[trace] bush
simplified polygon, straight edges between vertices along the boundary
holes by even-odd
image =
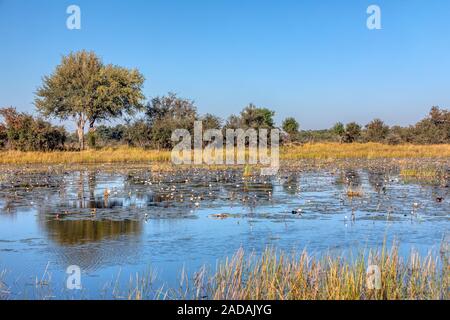
[[[385,125],[383,121],[379,119],[375,119],[366,125],[365,138],[366,141],[373,142],[381,142],[386,139],[389,133],[389,126]]]
[[[343,137],[343,141],[347,143],[351,143],[356,141],[360,138],[361,134],[361,126],[358,124],[354,122],[351,122],[347,124],[345,128],[345,132]]]
[[[299,129],[299,125],[297,121],[292,117],[289,117],[285,119],[282,124],[282,129],[287,133],[288,133],[291,138],[291,139],[296,137],[295,136],[298,134]]]
[[[177,129],[187,129],[191,134],[193,133],[194,123],[198,118],[197,110],[193,101],[186,99],[179,98],[174,93],[170,93],[166,96],[153,98],[146,108],[146,117],[147,123],[143,123],[139,121],[135,123],[133,130],[146,135],[147,128],[150,128],[149,138],[151,147],[159,149],[167,149],[173,146],[171,139],[172,132]]]
[[[0,109],[0,116],[2,116],[5,123],[2,125],[6,133],[7,147],[13,149],[24,151],[48,151],[60,149],[63,149],[66,138],[66,130],[62,127],[52,126],[50,123],[39,118],[36,119],[32,116],[26,113],[19,113],[13,107]]]
[[[424,119],[417,123],[413,130],[413,142],[421,144],[437,144],[450,143],[450,111],[442,110],[438,107],[432,107],[432,108],[427,118]]]

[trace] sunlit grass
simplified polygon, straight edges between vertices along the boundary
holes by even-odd
[[[307,158],[320,159],[359,158],[366,159],[389,158],[446,158],[450,157],[450,144],[440,145],[412,145],[408,144],[398,145],[391,145],[376,143],[354,143],[350,144],[330,143],[310,143],[299,146],[285,147],[281,149],[281,159],[303,159]]]
[[[390,145],[374,143],[355,143],[351,144],[329,143],[313,143],[299,146],[285,146],[280,149],[280,159],[288,160],[303,159],[331,159],[354,158],[367,159],[390,158],[450,158],[450,145]],[[171,154],[170,150],[149,150],[138,148],[124,147],[118,147],[88,150],[80,152],[72,151],[38,152],[0,151],[0,164],[80,164],[113,163],[166,162],[171,162]]]
[[[355,259],[329,255],[318,258],[311,256],[305,251],[299,254],[288,254],[271,249],[267,249],[261,256],[247,255],[241,249],[231,258],[218,265],[216,272],[209,274],[204,267],[195,275],[190,288],[185,284],[180,291],[173,291],[167,296],[175,298],[197,299],[254,300],[355,300],[376,299],[395,300],[418,299],[448,299],[448,265],[446,260],[440,267],[437,259],[430,254],[424,257],[413,251],[406,261],[399,257],[398,248],[394,246],[389,250],[384,248],[380,251],[370,251],[367,255],[361,254]],[[378,290],[370,288],[367,283],[367,269],[369,265],[375,265],[379,267],[381,278],[381,286]]]
[[[196,300],[200,299],[221,300],[403,300],[448,299],[449,281],[448,257],[444,255],[441,262],[430,254],[421,257],[416,251],[412,251],[406,261],[399,256],[398,247],[394,246],[389,250],[385,248],[366,253],[362,252],[355,258],[347,258],[335,255],[325,255],[319,258],[310,255],[306,252],[288,254],[274,249],[266,249],[262,255],[247,254],[241,249],[236,254],[220,263],[212,273],[205,265],[190,277],[182,270],[178,288],[149,290],[144,277],[136,277],[136,282],[130,282],[128,299],[185,299]],[[368,265],[379,267],[380,273],[380,288],[371,288],[368,283]]]

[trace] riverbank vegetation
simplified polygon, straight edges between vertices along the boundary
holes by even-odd
[[[359,143],[352,150],[362,150],[361,143],[378,143],[392,145],[410,144],[421,145],[450,144],[450,111],[437,107],[432,107],[428,115],[414,125],[406,127],[396,126],[389,126],[379,119],[375,119],[365,125],[354,122],[345,123],[337,122],[332,128],[321,130],[302,130],[302,122],[292,117],[287,117],[279,126],[274,121],[275,111],[265,107],[247,104],[238,115],[230,115],[226,120],[211,114],[200,115],[193,100],[179,97],[174,93],[146,99],[142,91],[145,79],[139,71],[104,63],[94,52],[89,52],[82,50],[63,57],[60,63],[50,75],[43,76],[43,84],[37,89],[34,102],[38,116],[17,111],[12,107],[0,108],[0,150],[37,151],[53,151],[58,150],[71,151],[117,147],[123,146],[156,150],[171,150],[176,142],[171,140],[172,132],[176,129],[186,129],[192,134],[194,130],[194,122],[202,120],[203,130],[217,129],[223,132],[228,129],[281,129],[281,143],[285,145],[312,143],[340,143],[344,144]],[[64,127],[51,125],[50,119],[65,121],[74,120],[76,128],[75,132],[69,132]],[[85,154],[73,155],[79,161],[96,161],[93,151]],[[153,153],[132,151],[135,160],[142,159],[153,159]],[[114,159],[125,159],[120,153],[108,157]],[[54,158],[54,156],[35,155],[37,159]],[[298,157],[309,154],[300,149]],[[115,120],[116,125],[106,125],[110,120]],[[338,153],[343,146],[332,151]],[[364,151],[357,156],[367,156]],[[90,129],[85,132],[86,124]],[[106,149],[105,153],[114,150]],[[321,157],[324,152],[318,152]]]

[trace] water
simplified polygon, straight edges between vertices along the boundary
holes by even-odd
[[[330,166],[305,170],[294,167],[285,169],[276,177],[242,177],[242,169],[217,171],[198,170],[158,173],[154,173],[147,167],[102,166],[67,169],[54,168],[3,169],[0,179],[0,271],[4,270],[0,277],[0,298],[111,298],[115,287],[125,290],[132,276],[148,273],[156,274],[155,285],[177,286],[182,268],[190,275],[206,263],[213,270],[217,262],[235,253],[239,248],[260,253],[268,246],[287,251],[307,249],[310,253],[319,256],[324,253],[348,254],[364,249],[382,247],[384,240],[389,244],[396,240],[400,245],[400,253],[406,257],[413,247],[425,255],[429,250],[437,255],[448,234],[450,206],[448,178],[433,181],[405,180],[394,170],[371,166],[350,168]],[[77,264],[81,269],[83,290],[74,292],[66,289],[66,267]],[[356,197],[348,197],[348,190],[360,192]]]

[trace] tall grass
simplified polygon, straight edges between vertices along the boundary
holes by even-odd
[[[394,246],[389,250],[384,247],[381,251],[371,251],[367,254],[361,253],[354,259],[328,255],[318,258],[311,256],[305,251],[299,254],[288,254],[268,248],[262,255],[246,255],[242,249],[230,258],[219,264],[214,273],[209,273],[204,266],[189,281],[187,275],[183,274],[181,287],[176,290],[168,290],[164,297],[175,299],[271,300],[398,300],[421,299],[448,299],[449,281],[449,273],[448,256],[444,256],[441,262],[430,254],[423,257],[413,250],[406,261],[399,256],[398,247]],[[376,289],[371,288],[367,282],[369,264],[377,266],[380,271],[381,286]]]
[[[359,158],[364,159],[393,158],[446,158],[450,157],[450,144],[436,145],[413,145],[409,144],[395,145],[391,145],[376,143],[353,143],[349,144],[331,143],[309,143],[301,146],[295,146],[282,148],[281,155],[282,159],[306,159],[310,158],[317,159]]]
[[[280,158],[285,160],[306,159],[328,159],[351,158],[371,159],[382,158],[450,158],[450,145],[388,145],[376,143],[354,143],[350,144],[328,143],[312,143],[299,146],[285,146],[280,149]],[[105,148],[97,150],[89,150],[78,152],[61,151],[49,152],[0,151],[0,164],[76,164],[109,163],[152,162],[170,162],[172,153],[168,150],[147,150],[139,148],[121,147]]]

